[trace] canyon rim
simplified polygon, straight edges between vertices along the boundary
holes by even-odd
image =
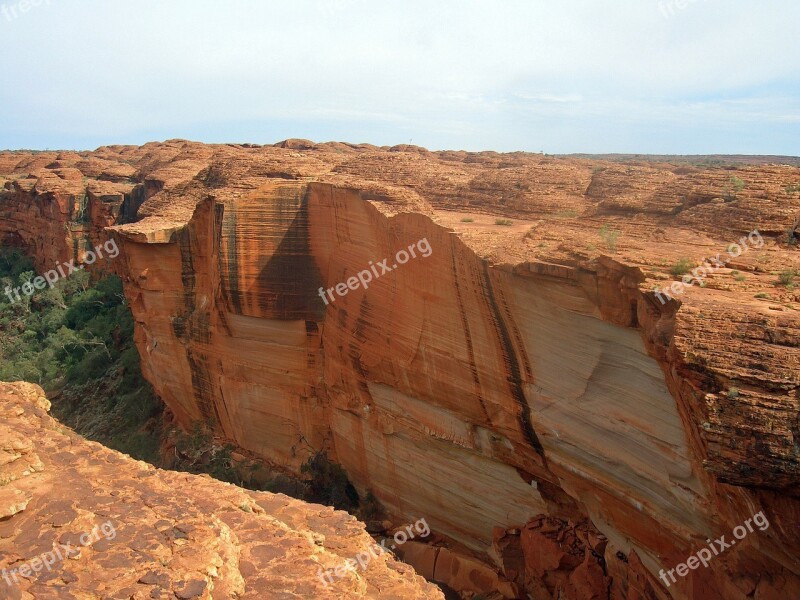
[[[157,470],[80,438],[49,417],[41,390],[22,383],[1,386],[0,569],[20,568],[40,556],[54,539],[78,535],[105,521],[114,522],[117,535],[0,590],[14,598],[442,597],[441,589],[461,597],[550,599],[800,598],[800,287],[800,164],[792,158],[579,157],[521,153],[430,151],[409,144],[392,147],[289,139],[277,144],[204,144],[182,140],[102,147],[92,152],[0,152],[0,240],[32,257],[39,274],[73,262],[96,278],[119,276],[144,376],[168,410],[164,417],[189,432],[200,422],[217,438],[289,477],[304,478],[307,465],[321,456],[342,468],[356,497],[374,499],[384,513],[383,535],[393,536],[423,518],[432,535],[398,543],[393,555],[376,557],[365,570],[344,568],[326,585],[316,571],[346,565],[373,542],[362,526],[347,514],[277,494],[239,489],[201,477]],[[118,255],[87,265],[86,252],[114,245]],[[755,231],[762,242],[734,256],[733,247]],[[691,271],[721,254],[727,259],[697,278]],[[701,563],[694,556],[722,537],[712,558]],[[661,289],[681,289],[665,302],[656,296]],[[320,290],[336,291],[329,303]]]

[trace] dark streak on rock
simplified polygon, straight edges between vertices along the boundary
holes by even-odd
[[[497,331],[501,350],[504,356],[504,361],[508,370],[507,377],[512,395],[519,405],[520,410],[518,418],[524,435],[536,452],[544,458],[544,450],[532,426],[529,413],[530,409],[522,386],[520,365],[511,338],[508,327],[497,303],[491,280],[488,263],[484,263],[483,275],[484,283],[484,295]]]

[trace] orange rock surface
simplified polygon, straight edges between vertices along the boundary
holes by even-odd
[[[0,154],[0,175],[7,191],[0,197],[0,236],[33,252],[40,266],[75,255],[77,246],[112,235],[123,250],[112,266],[124,278],[145,374],[183,424],[204,419],[236,444],[292,471],[321,449],[343,465],[360,492],[370,491],[397,517],[424,517],[449,547],[416,552],[419,564],[465,590],[494,589],[506,597],[563,598],[763,598],[800,596],[800,312],[796,290],[776,284],[779,272],[800,268],[800,248],[787,242],[800,214],[800,168],[758,163],[713,168],[663,162],[616,162],[522,154],[431,152],[410,145],[391,148],[289,140],[276,146],[209,146],[183,141],[103,148],[91,153]],[[771,524],[668,588],[658,576],[761,510]],[[671,270],[682,258],[697,266],[756,230],[763,240],[663,305],[652,290],[673,284]],[[341,283],[424,239],[431,251],[325,304],[318,292]],[[84,192],[89,216],[73,229]],[[477,557],[493,569],[490,577],[468,563]],[[476,574],[467,585],[460,566]]]
[[[31,384],[0,384],[0,598],[17,600],[74,599],[168,599],[389,598],[443,599],[441,592],[387,553],[371,559],[364,569],[347,570],[342,578],[321,578],[318,571],[338,568],[375,543],[360,524],[346,513],[265,492],[251,492],[202,476],[162,471],[84,439],[67,430],[47,414],[50,405],[41,389]]]

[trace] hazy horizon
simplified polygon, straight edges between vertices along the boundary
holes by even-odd
[[[247,141],[209,142],[179,138],[171,138],[159,140],[150,140],[141,144],[112,143],[92,148],[69,148],[65,147],[57,148],[0,148],[0,152],[67,152],[92,153],[105,146],[141,146],[149,144],[162,144],[174,141],[181,141],[211,145],[231,145],[274,146],[289,140],[305,140],[319,145],[335,143],[341,143],[353,146],[371,145],[377,148],[390,148],[409,144],[401,142],[397,144],[388,144],[380,146],[366,142],[356,142],[349,140],[311,140],[307,138],[292,137],[274,141],[256,142]],[[591,153],[587,152],[553,153],[543,152],[546,156],[561,157],[590,158],[613,157],[648,157],[655,158],[666,157],[691,159],[716,157],[733,159],[740,158],[786,158],[800,160],[800,155],[776,154],[674,154],[652,153],[603,152]],[[473,153],[494,152],[500,154],[512,154],[516,153],[537,154],[543,153],[527,150],[513,150],[499,151],[488,148],[476,150],[467,150],[460,148],[446,148],[434,149],[414,144],[410,144],[432,152],[464,152]]]

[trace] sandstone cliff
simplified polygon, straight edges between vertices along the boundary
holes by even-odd
[[[179,141],[74,154],[0,154],[0,175],[8,180],[0,204],[0,234],[34,253],[40,265],[78,256],[91,240],[114,236],[123,252],[109,267],[121,274],[137,324],[137,339],[145,374],[182,423],[205,420],[238,445],[292,471],[321,449],[343,465],[361,493],[370,490],[395,516],[424,516],[452,548],[408,549],[408,560],[428,575],[465,591],[501,590],[505,596],[589,598],[766,598],[800,596],[798,475],[800,471],[800,296],[789,286],[776,286],[777,273],[800,266],[798,247],[786,243],[800,213],[800,197],[787,186],[800,181],[800,169],[776,164],[712,169],[662,163],[615,163],[520,154],[433,152],[414,147],[381,148],[290,140],[276,147],[209,146]],[[699,264],[757,229],[765,240],[664,305],[652,290],[672,283],[670,268],[683,257]],[[667,588],[658,575],[761,510],[772,524]],[[431,256],[418,258],[326,305],[318,291],[338,284],[423,238],[430,244]],[[466,554],[495,564],[496,573],[464,578],[463,572],[483,573]]]

